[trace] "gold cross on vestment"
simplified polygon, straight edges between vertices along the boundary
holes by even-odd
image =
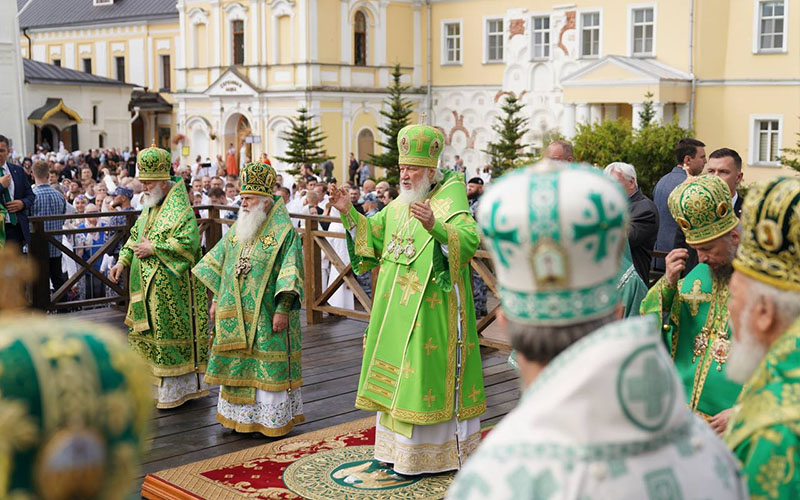
[[[407,379],[416,372],[412,369],[410,365],[410,361],[407,360],[403,368],[403,374],[405,378],[406,379]]]
[[[431,201],[431,208],[433,212],[436,219],[445,219],[449,213],[453,200],[449,198],[439,198]]]
[[[416,128],[412,134],[409,134],[409,140],[416,140],[416,152],[420,154],[427,143],[431,142],[431,140],[422,128]]]
[[[419,293],[422,289],[421,283],[418,278],[416,269],[411,269],[408,273],[397,278],[396,282],[402,287],[403,293],[400,303],[402,305],[407,305],[410,297],[413,294]]]
[[[432,394],[432,389],[429,389],[426,395],[422,398],[427,404],[428,408],[431,408],[432,404],[432,402],[434,402],[436,398],[436,396]]]
[[[433,344],[432,339],[430,336],[426,343],[423,347],[426,351],[427,356],[430,356],[431,351],[432,351],[438,348],[438,345]]]
[[[693,317],[697,315],[699,311],[700,304],[706,302],[710,302],[712,298],[711,294],[706,292],[702,292],[701,287],[701,281],[697,278],[693,283],[690,293],[686,294],[681,294],[682,297],[688,304],[690,312]]]
[[[476,389],[475,385],[473,383],[472,387],[472,391],[466,396],[472,399],[473,403],[477,402],[478,395],[479,397],[481,393],[481,391]]]
[[[436,291],[432,296],[425,299],[426,302],[429,302],[430,306],[430,309],[435,309],[437,305],[438,307],[442,302],[438,297],[438,291]]]
[[[471,352],[474,347],[475,347],[475,343],[469,341],[466,346],[467,354],[467,355],[471,355]]]

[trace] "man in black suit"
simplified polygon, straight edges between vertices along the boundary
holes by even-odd
[[[34,203],[35,197],[27,176],[21,167],[7,162],[10,149],[8,138],[0,134],[0,202],[6,209],[8,213],[4,221],[6,237],[6,241],[15,241],[21,248],[25,244],[30,242],[30,230],[27,213]]]
[[[645,284],[649,285],[650,281],[649,276],[652,252],[656,241],[659,223],[658,211],[655,203],[643,194],[638,187],[636,171],[633,165],[621,162],[613,162],[606,167],[605,173],[618,181],[629,196],[631,215],[631,225],[628,237],[634,267]]]
[[[711,175],[716,175],[726,182],[731,192],[734,211],[737,217],[741,218],[741,213],[743,201],[743,197],[738,195],[737,189],[743,177],[742,168],[742,160],[739,154],[735,150],[727,148],[720,148],[710,154],[706,168],[707,173]]]

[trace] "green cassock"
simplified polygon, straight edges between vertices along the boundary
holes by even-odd
[[[347,243],[353,269],[360,274],[380,264],[380,270],[373,296],[373,306],[367,334],[355,407],[370,411],[381,411],[392,417],[383,424],[403,434],[410,432],[408,424],[429,425],[450,421],[455,413],[460,421],[480,416],[486,408],[482,371],[470,281],[470,261],[479,244],[476,223],[470,214],[465,192],[463,175],[448,171],[428,198],[437,221],[430,234],[409,213],[409,207],[395,201],[371,218],[364,217],[353,208],[341,217],[346,228],[355,223],[355,239],[347,235]],[[412,234],[416,252],[409,258],[406,254],[390,252],[390,241],[404,227],[408,230],[401,245],[405,249]],[[455,408],[456,390],[459,398],[457,412]],[[459,344],[459,317],[462,339]],[[447,245],[447,255],[441,248]]]
[[[215,314],[215,335],[205,379],[208,383],[222,385],[222,397],[232,404],[254,404],[256,389],[276,392],[302,386],[301,367],[301,334],[299,310],[303,299],[303,261],[301,239],[294,229],[282,198],[276,195],[275,203],[261,229],[251,245],[244,245],[238,240],[236,223],[216,246],[205,255],[192,271],[214,294],[217,304]],[[276,334],[272,330],[272,320],[276,311],[289,315],[289,329]],[[238,278],[235,267],[241,256],[249,254],[250,271]]]
[[[148,361],[156,377],[170,377],[204,371],[207,359],[208,337],[207,319],[208,315],[207,296],[201,284],[191,277],[190,269],[201,257],[199,228],[182,179],[175,183],[160,205],[144,209],[131,230],[130,237],[120,251],[119,261],[130,268],[129,286],[130,302],[125,322],[130,328],[128,339],[130,345]],[[142,260],[134,256],[133,245],[145,239],[151,241],[154,254]]]
[[[641,304],[641,314],[655,314],[662,319],[662,330],[667,348],[671,354],[688,399],[687,403],[691,409],[708,420],[720,412],[732,407],[741,390],[741,386],[727,378],[724,365],[730,345],[731,333],[729,322],[727,284],[721,284],[714,280],[707,264],[699,264],[684,278],[679,280],[676,287],[669,287],[664,276],[652,287]]]
[[[729,422],[724,439],[742,464],[752,500],[778,499],[787,500],[800,498],[800,320],[797,320],[770,348],[766,356],[742,391]]]

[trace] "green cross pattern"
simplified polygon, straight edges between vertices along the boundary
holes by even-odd
[[[650,356],[644,360],[644,370],[642,375],[638,377],[633,377],[627,380],[627,387],[629,395],[629,400],[633,402],[644,402],[646,409],[646,418],[653,419],[661,415],[663,411],[663,397],[669,393],[670,388],[668,377],[670,375],[663,370],[654,356]]]
[[[518,230],[514,229],[509,231],[501,231],[497,229],[498,216],[497,212],[501,204],[500,200],[495,200],[491,208],[490,224],[488,228],[484,228],[483,232],[485,236],[491,239],[491,244],[501,263],[505,267],[509,267],[509,264],[500,245],[501,241],[509,242],[519,244]]]
[[[534,477],[524,467],[520,466],[507,476],[507,482],[512,492],[511,498],[518,499],[526,499],[547,500],[553,496],[558,490],[558,484],[552,472],[548,469],[539,473]]]
[[[672,468],[664,468],[652,471],[644,475],[644,480],[648,495],[648,500],[683,500],[683,495],[679,483]]]
[[[454,486],[453,497],[463,499],[469,499],[473,492],[478,492],[478,498],[489,498],[491,489],[486,481],[478,474],[471,472],[466,475],[460,476]]]
[[[575,241],[579,241],[588,236],[597,235],[599,240],[595,256],[595,261],[600,262],[607,254],[607,245],[606,241],[610,230],[616,228],[621,228],[623,224],[623,215],[621,212],[612,218],[608,218],[603,203],[602,195],[599,193],[589,193],[590,200],[597,210],[597,222],[590,224],[573,224],[573,228],[575,232]],[[586,216],[591,218],[591,214],[587,209]]]

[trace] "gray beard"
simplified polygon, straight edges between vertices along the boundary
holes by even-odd
[[[430,186],[425,178],[419,186],[413,186],[410,190],[400,186],[400,193],[397,199],[397,202],[402,205],[410,205],[414,203],[423,201],[426,198],[430,191]]]
[[[163,189],[159,188],[155,188],[148,192],[143,192],[140,198],[140,202],[142,206],[146,208],[150,208],[160,204],[165,197],[165,193]]]
[[[237,228],[236,234],[242,243],[249,243],[258,235],[258,231],[261,227],[267,216],[267,212],[261,206],[248,212],[243,212],[240,214],[236,224]]]

